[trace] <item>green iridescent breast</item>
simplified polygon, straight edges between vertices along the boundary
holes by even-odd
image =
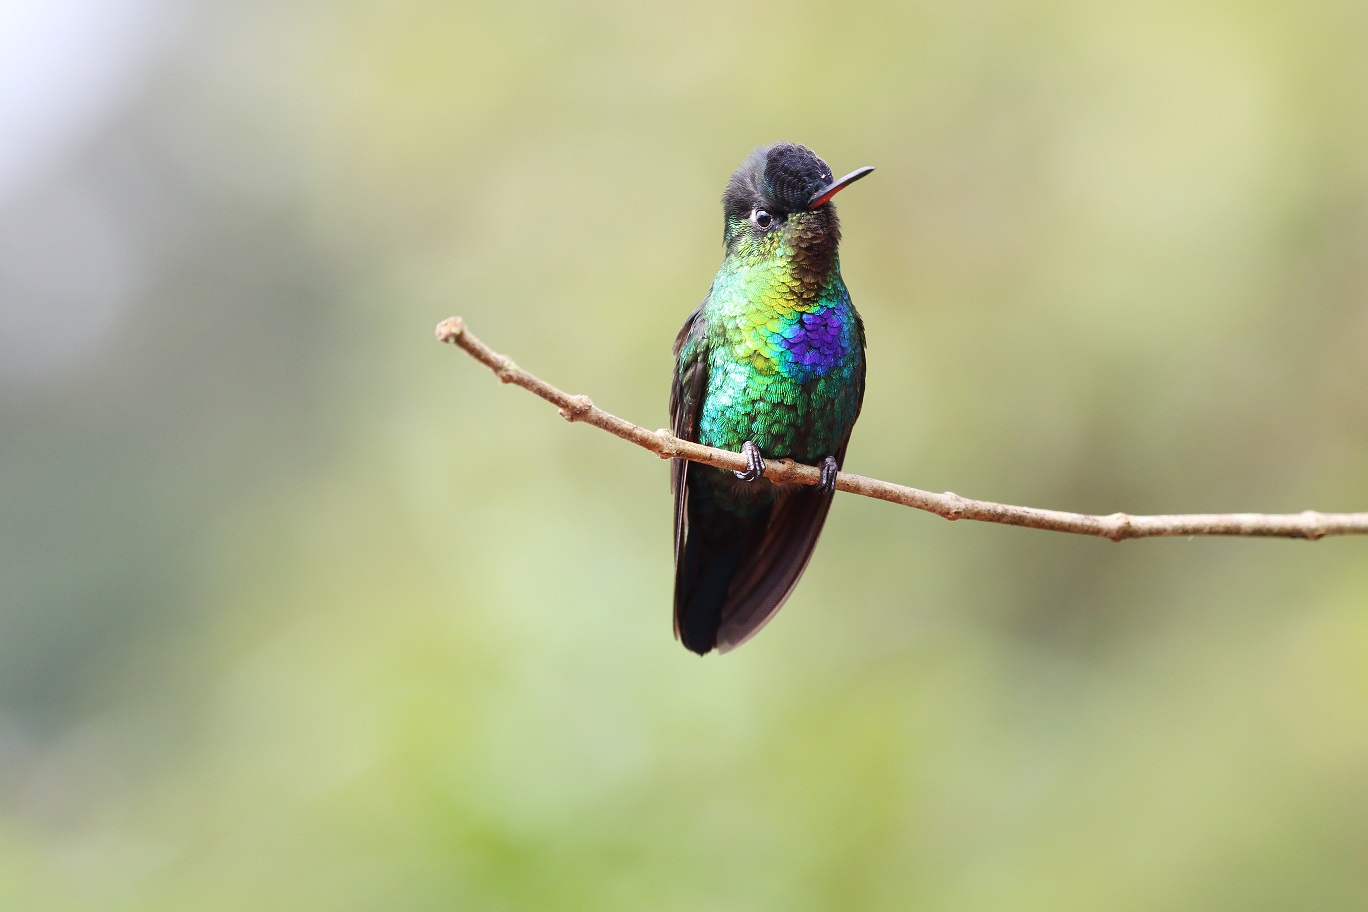
[[[834,454],[851,432],[858,408],[863,344],[857,315],[837,268],[832,269],[828,281],[817,287],[795,278],[782,260],[720,271],[705,309],[709,337],[708,380],[700,415],[699,440],[710,445],[738,451],[744,441],[753,440],[767,457],[790,457],[809,463]]]

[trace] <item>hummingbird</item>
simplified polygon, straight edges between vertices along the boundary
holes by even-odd
[[[803,145],[778,143],[756,149],[731,176],[723,194],[725,255],[707,296],[686,320],[674,343],[675,366],[670,401],[672,431],[677,437],[746,455],[747,471],[733,472],[677,459],[672,465],[675,529],[674,629],[683,646],[700,655],[733,649],[757,633],[785,603],[809,561],[833,500],[836,479],[863,399],[866,372],[864,328],[840,273],[838,253],[840,226],[831,198],[875,169],[865,166],[837,180],[826,163]],[[776,485],[763,477],[766,459],[786,458],[821,468],[820,485]]]

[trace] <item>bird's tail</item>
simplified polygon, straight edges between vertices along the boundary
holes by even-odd
[[[770,499],[757,499],[737,508],[718,502],[726,496],[699,476],[716,469],[690,470],[685,495],[677,505],[675,609],[675,633],[687,648],[701,655],[715,648],[725,652],[750,638],[782,607],[808,563],[830,507],[832,496],[814,488],[782,487]]]

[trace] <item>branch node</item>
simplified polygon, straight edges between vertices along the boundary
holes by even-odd
[[[518,368],[510,357],[499,355],[496,360],[497,366],[494,371],[500,382],[506,384],[514,382],[517,378]]]
[[[581,420],[592,411],[594,406],[589,397],[584,395],[571,396],[565,407],[559,410],[560,415],[567,421],[574,422]]]
[[[1324,527],[1325,517],[1317,511],[1311,510],[1306,510],[1301,515],[1307,521],[1308,526],[1304,531],[1305,538],[1311,541],[1315,541],[1322,538],[1326,535],[1326,531]]]
[[[1133,537],[1133,528],[1132,518],[1128,513],[1118,512],[1105,517],[1104,524],[1106,529],[1105,536],[1113,542],[1120,542],[1129,538]]]
[[[964,498],[951,491],[945,491],[944,496],[951,501],[951,505],[941,515],[946,519],[950,521],[956,521],[963,517],[967,503]]]
[[[678,457],[678,450],[676,440],[671,430],[666,428],[662,428],[655,431],[655,436],[659,442],[659,448],[656,450],[658,457],[664,460]]]

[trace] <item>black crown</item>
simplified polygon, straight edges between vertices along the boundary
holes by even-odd
[[[827,164],[804,146],[787,143],[779,143],[766,150],[765,181],[769,195],[787,211],[800,211],[806,209],[810,198],[819,190],[832,182],[833,176]]]

